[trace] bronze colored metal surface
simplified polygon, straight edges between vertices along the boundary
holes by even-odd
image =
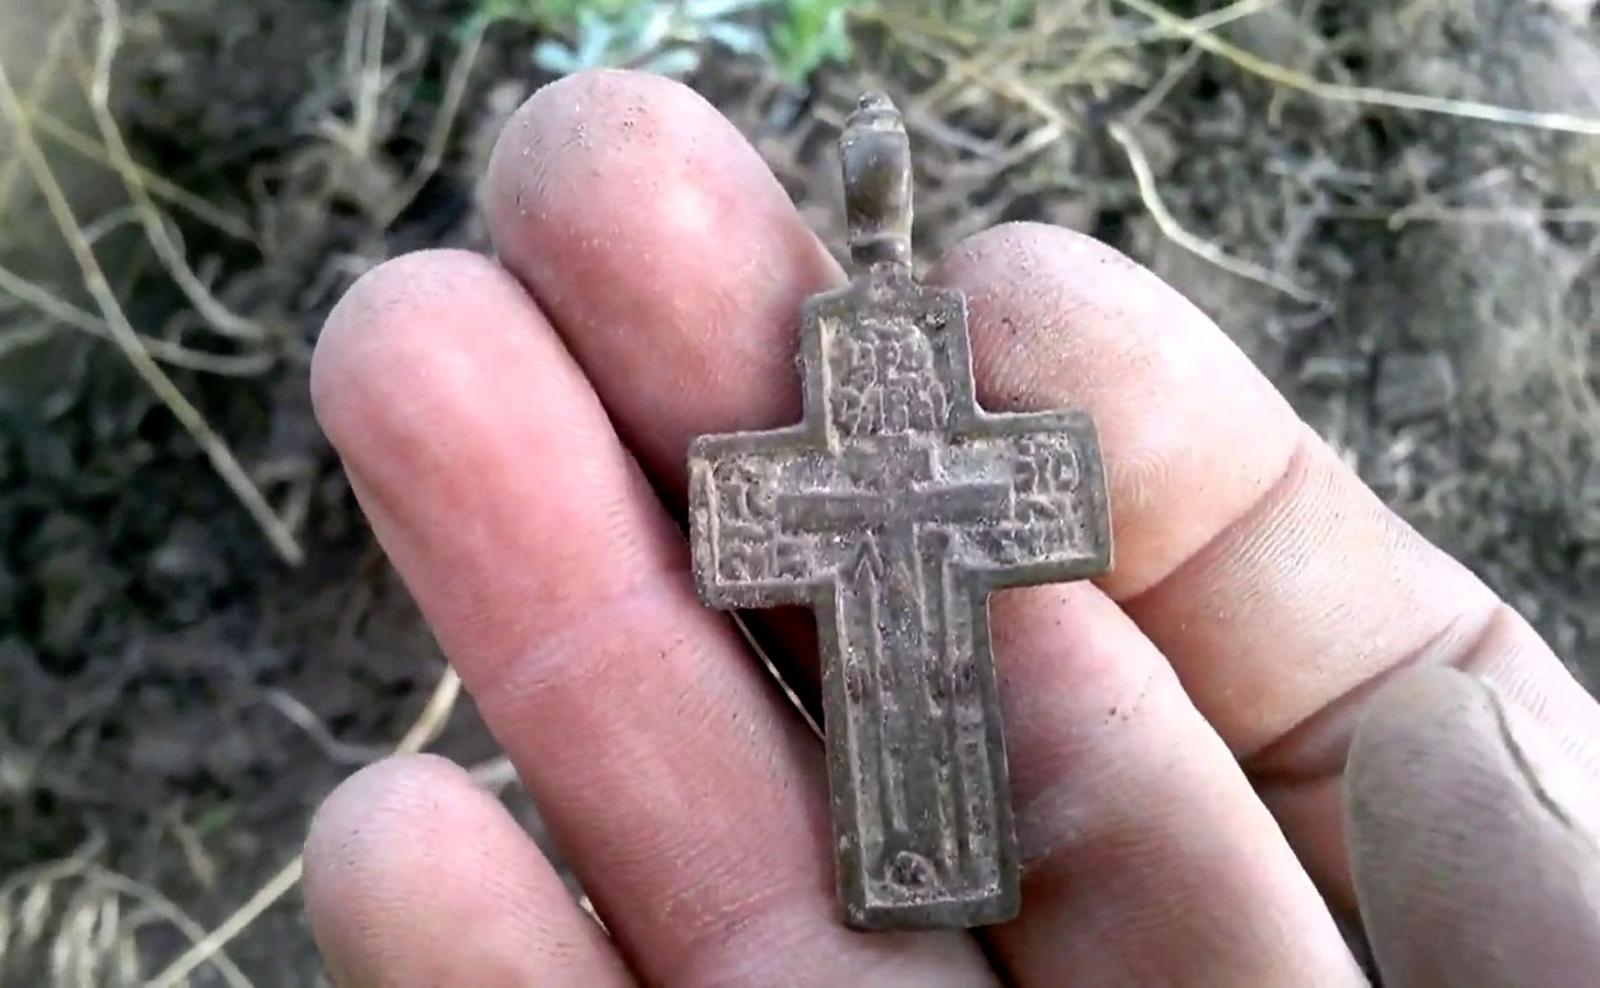
[[[689,450],[690,514],[694,569],[701,598],[719,609],[807,603],[817,612],[838,894],[846,923],[860,929],[964,927],[1007,921],[1019,908],[1018,858],[988,621],[988,593],[995,588],[1084,578],[1108,568],[1112,540],[1101,460],[1092,420],[1080,411],[989,414],[975,402],[964,297],[958,291],[920,286],[910,274],[911,177],[909,146],[899,114],[886,97],[869,93],[852,115],[840,140],[856,277],[847,287],[808,299],[801,328],[805,413],[800,424],[775,431],[700,437]]]

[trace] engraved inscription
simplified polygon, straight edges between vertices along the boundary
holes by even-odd
[[[715,505],[718,577],[723,580],[751,582],[802,579],[805,575],[804,546],[795,540],[783,537],[778,528],[775,509],[776,471],[773,461],[749,457],[730,457],[714,465],[711,483]]]
[[[862,929],[968,926],[1008,920],[1019,906],[1017,851],[988,622],[987,594],[999,587],[1082,578],[1110,565],[1110,527],[1098,445],[1091,422],[1081,413],[990,414],[975,401],[963,298],[956,292],[919,285],[909,275],[908,216],[884,216],[882,202],[851,199],[852,251],[864,268],[848,287],[813,298],[805,310],[800,336],[807,413],[800,424],[775,431],[701,437],[689,451],[690,534],[697,588],[707,603],[721,608],[809,604],[817,614],[839,900],[847,923]],[[904,134],[886,101],[864,100],[845,137],[847,194],[872,187],[908,209],[908,178],[871,174],[872,168],[904,167]],[[852,160],[852,140],[868,148]]]
[[[1080,495],[1083,481],[1078,448],[1073,434],[1029,436],[1018,440],[1008,452],[1015,492],[1010,512],[989,528],[972,533],[985,555],[998,563],[1013,564],[1053,560],[1068,562],[1080,555],[1089,540],[1085,510],[1094,503]]]
[[[935,370],[934,347],[919,327],[904,319],[867,318],[830,339],[828,358],[833,385],[829,392],[830,414],[843,437],[942,431],[948,411],[948,398]]]

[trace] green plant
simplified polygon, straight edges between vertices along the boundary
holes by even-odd
[[[563,74],[599,67],[632,67],[675,77],[696,70],[706,48],[714,44],[737,54],[765,59],[786,79],[797,84],[824,62],[846,58],[849,50],[846,17],[853,0],[478,0],[473,18],[484,23],[506,20],[532,24],[548,34],[533,50],[533,62],[546,71]]]
[[[833,61],[842,61],[850,55],[847,16],[856,0],[782,0],[780,19],[773,25],[770,35],[770,57],[775,67],[790,82],[799,83],[822,64]]]
[[[578,4],[571,41],[548,38],[537,46],[532,57],[544,70],[563,74],[598,67],[635,67],[675,77],[697,69],[705,43],[714,42],[740,54],[758,54],[764,50],[764,40],[757,30],[732,18],[763,4],[768,0],[635,0],[609,12],[599,8],[606,5]]]

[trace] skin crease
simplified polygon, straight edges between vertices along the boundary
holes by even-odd
[[[312,367],[317,411],[376,530],[595,901],[624,959],[647,983],[977,984],[989,979],[976,942],[964,933],[854,936],[833,920],[820,752],[725,622],[694,601],[671,508],[681,502],[684,448],[695,434],[783,425],[799,413],[793,330],[801,300],[842,277],[743,138],[696,95],[664,80],[621,72],[576,75],[536,94],[508,125],[490,167],[485,199],[501,265],[459,252],[429,252],[392,261],[364,277],[330,317]],[[1099,582],[998,594],[992,621],[1025,864],[1024,916],[983,934],[986,953],[1015,984],[1166,984],[1342,984],[1362,981],[1307,871],[1339,904],[1355,905],[1343,849],[1339,779],[1354,723],[1375,686],[1406,665],[1460,664],[1581,739],[1600,716],[1540,641],[1463,569],[1389,514],[1302,424],[1219,330],[1171,290],[1109,248],[1053,227],[1007,226],[969,239],[929,274],[968,292],[979,396],[990,409],[1086,407],[1100,424],[1114,507],[1117,566]],[[308,858],[318,892],[312,918],[336,971],[368,971],[408,920],[404,901],[349,936],[338,925],[353,883]],[[409,903],[411,910],[469,908],[439,900]]]

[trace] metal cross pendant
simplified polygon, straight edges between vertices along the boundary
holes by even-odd
[[[988,593],[997,588],[1084,578],[1109,567],[1112,540],[1101,460],[1092,420],[1079,411],[995,415],[978,407],[974,392],[964,298],[958,291],[921,286],[910,273],[911,182],[909,144],[899,113],[885,96],[869,93],[851,116],[840,140],[855,277],[847,287],[808,299],[801,332],[805,412],[800,424],[775,431],[700,437],[689,452],[691,542],[698,590],[707,604],[723,609],[809,603],[817,615],[837,888],[846,923],[860,929],[963,927],[1006,921],[1020,908],[1018,857],[988,620]]]

